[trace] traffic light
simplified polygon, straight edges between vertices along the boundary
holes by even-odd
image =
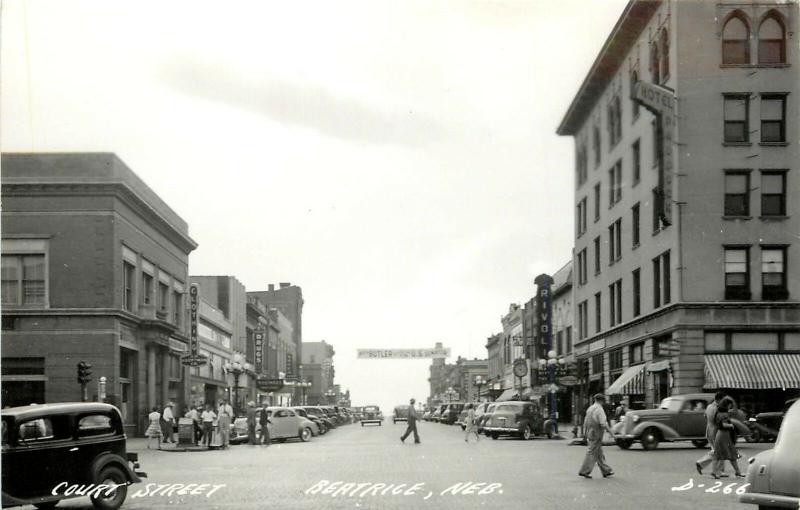
[[[91,381],[91,370],[92,366],[84,361],[80,361],[77,365],[78,373],[78,382],[81,384],[85,384]]]

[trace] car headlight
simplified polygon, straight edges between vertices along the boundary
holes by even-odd
[[[635,423],[639,422],[640,421],[640,417],[639,415],[635,415],[632,417],[632,421]]]
[[[757,421],[755,417],[752,417],[747,420],[750,422],[755,422]]]

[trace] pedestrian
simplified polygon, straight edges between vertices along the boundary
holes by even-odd
[[[194,444],[198,446],[200,438],[202,435],[202,431],[200,427],[199,414],[197,410],[194,406],[189,406],[184,416],[184,417],[192,420]]]
[[[624,401],[620,401],[620,402],[615,411],[614,416],[614,420],[617,422],[621,421],[621,418],[627,413],[627,409]]]
[[[164,438],[164,443],[174,443],[173,437],[173,433],[175,421],[173,411],[174,404],[170,401],[165,408],[162,414],[162,422]]]
[[[470,434],[474,433],[476,438],[476,443],[480,440],[475,419],[475,412],[474,405],[470,402],[467,406],[467,414],[465,420],[465,442],[470,442],[468,441]]]
[[[260,431],[261,435],[259,443],[263,445],[270,446],[271,443],[269,427],[268,426],[271,422],[270,417],[270,412],[267,407],[267,402],[263,400],[262,407],[259,414]]]
[[[734,400],[730,397],[725,397],[719,402],[715,418],[715,423],[717,427],[714,444],[714,454],[713,452],[714,463],[711,474],[716,479],[722,478],[721,472],[726,460],[730,462],[734,469],[736,477],[744,477],[739,468],[738,463],[738,453],[735,446],[735,435],[736,431],[735,426],[731,421],[731,412],[734,406]]]
[[[247,405],[246,417],[246,421],[248,433],[248,444],[252,445],[256,445],[256,411],[254,402],[250,401]]]
[[[230,429],[233,418],[233,409],[227,401],[220,401],[218,411],[219,413],[218,424],[221,448],[226,450],[230,443]]]
[[[592,478],[591,474],[596,463],[598,465],[604,478],[614,475],[612,468],[606,464],[602,446],[604,430],[611,432],[607,417],[603,405],[605,402],[605,395],[599,393],[594,396],[594,404],[587,409],[584,421],[584,429],[588,446],[587,452],[579,472],[579,476],[586,478]]]
[[[724,392],[719,391],[715,393],[714,401],[709,404],[705,411],[706,427],[706,438],[711,449],[702,457],[696,461],[696,468],[699,474],[703,475],[703,469],[714,461],[714,445],[717,429],[715,418],[717,411],[719,402],[726,396]]]
[[[202,413],[201,417],[203,428],[203,440],[205,445],[210,448],[211,441],[213,434],[213,423],[216,418],[216,414],[210,404],[206,404],[205,409]]]
[[[401,442],[404,442],[407,437],[413,432],[415,441],[415,445],[421,443],[418,433],[417,429],[416,424],[418,417],[417,413],[415,409],[415,399],[411,398],[410,403],[407,421],[407,428],[405,432],[401,437]]]
[[[161,417],[160,413],[158,411],[158,406],[153,406],[152,411],[148,416],[149,424],[145,434],[148,438],[147,448],[149,449],[153,438],[157,438],[157,445],[158,449],[161,449],[160,445],[161,443],[162,432],[160,423]]]

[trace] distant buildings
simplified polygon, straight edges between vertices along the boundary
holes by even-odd
[[[329,402],[326,392],[334,388],[334,371],[333,358],[335,352],[332,346],[323,341],[317,342],[304,342],[303,347],[302,370],[303,378],[312,384],[306,392],[306,400],[310,405],[325,404]]]

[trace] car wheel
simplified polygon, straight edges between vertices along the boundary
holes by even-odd
[[[299,437],[302,442],[306,442],[310,441],[312,436],[312,432],[310,428],[306,427],[305,426],[300,433]]]
[[[520,436],[521,440],[529,440],[531,437],[532,433],[530,427],[531,426],[525,426]]]
[[[634,441],[627,439],[618,439],[615,441],[617,446],[621,449],[625,450],[629,449],[632,445]]]
[[[37,509],[44,510],[51,509],[55,508],[58,503],[58,501],[53,501],[55,502],[47,502],[34,504],[34,505]]]
[[[756,442],[761,442],[762,438],[761,433],[758,429],[753,429],[755,430],[752,430],[750,435],[747,440],[749,442],[758,443]]]
[[[646,450],[654,450],[657,448],[660,441],[660,436],[658,431],[654,428],[649,428],[644,431],[641,437],[642,446]]]
[[[128,481],[127,475],[117,466],[110,465],[103,468],[97,477],[95,483],[108,485],[115,484],[120,485],[109,496],[105,496],[105,492],[102,492],[100,496],[92,497],[91,500],[94,507],[99,510],[115,510],[121,507],[125,500],[127,493],[127,485],[125,485]]]
[[[707,440],[691,440],[692,444],[697,448],[701,448],[699,449],[705,448],[708,442]]]
[[[466,426],[465,425],[461,425],[462,432],[463,431],[467,430],[466,429]]]
[[[491,432],[491,437],[493,440],[497,440],[499,438],[499,434],[495,432],[493,432],[492,434]]]

